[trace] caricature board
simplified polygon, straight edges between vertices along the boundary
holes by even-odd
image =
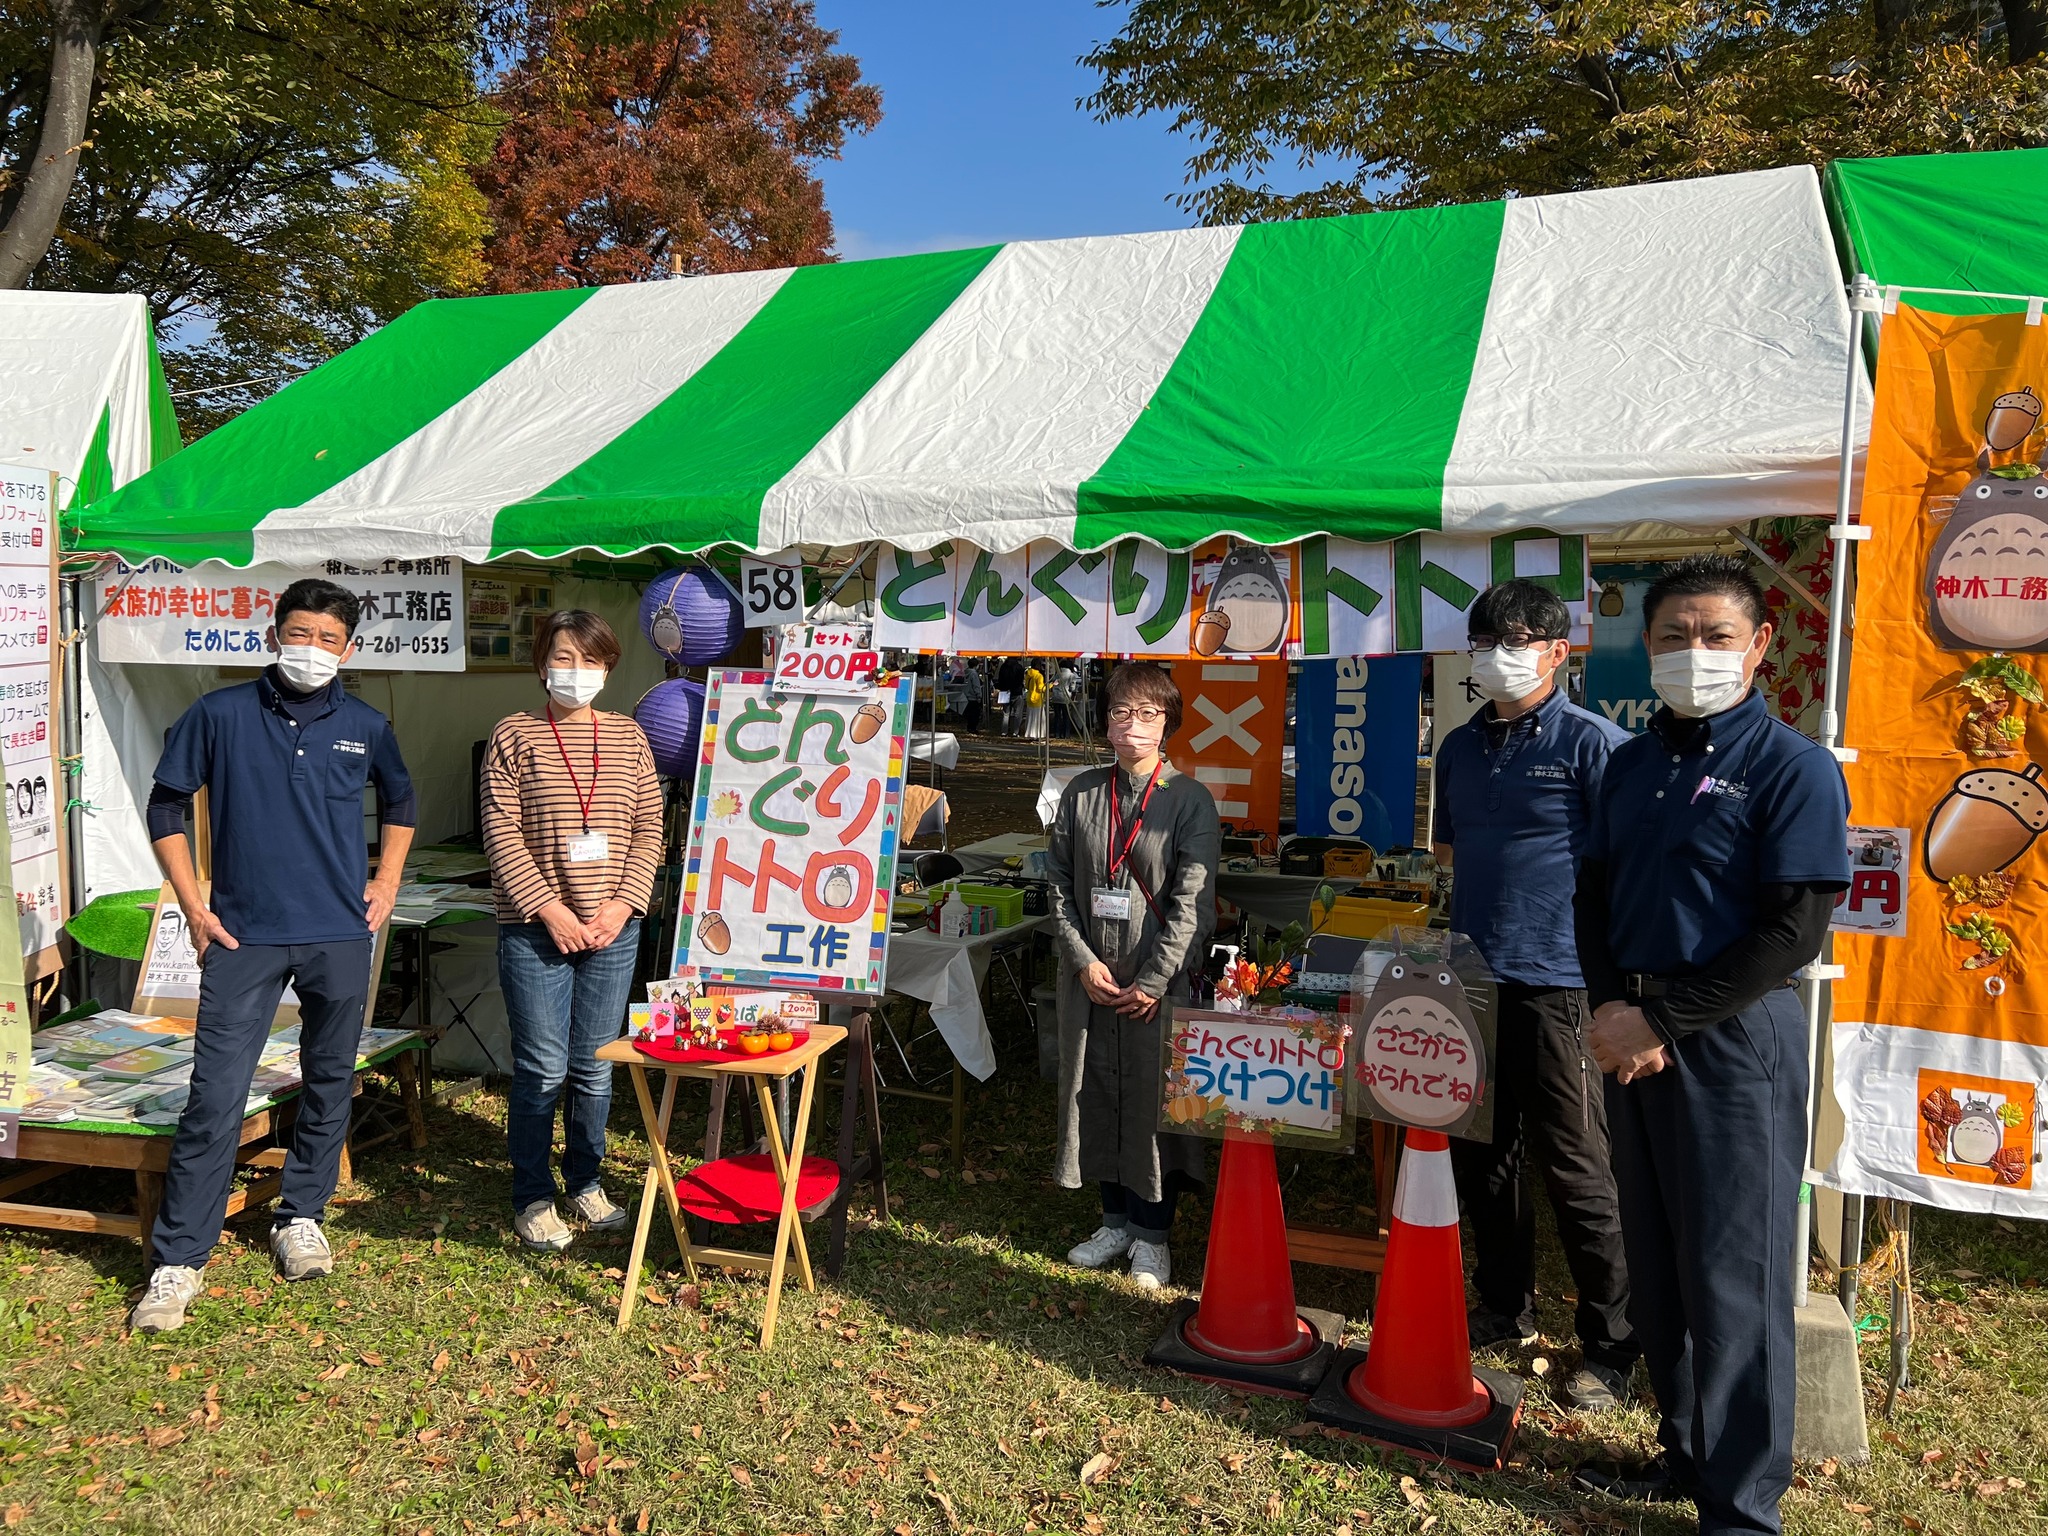
[[[143,963],[131,1004],[133,1012],[161,1017],[192,1018],[197,1017],[201,970],[182,909],[168,881],[161,887],[150,925]],[[299,1001],[293,988],[286,986],[276,1013],[277,1023],[294,1024],[299,1020]],[[389,923],[377,932],[371,967],[371,977],[382,976],[388,945]],[[371,987],[362,1025],[368,1029],[375,1011],[376,986]],[[210,882],[201,881],[202,896],[210,896]]]
[[[1164,1131],[1220,1137],[1229,1132],[1264,1134],[1282,1143],[1332,1149],[1346,1145],[1344,1069],[1347,1032],[1334,1016],[1303,1008],[1234,1012],[1171,1008],[1159,1128]]]
[[[1399,925],[1368,944],[1353,975],[1352,1107],[1359,1116],[1480,1141],[1491,1140],[1496,996],[1491,976],[1475,945],[1464,934]]]
[[[908,676],[858,695],[778,693],[767,671],[728,669],[713,672],[705,708],[672,973],[691,967],[704,982],[870,993],[883,991],[904,778],[905,750],[914,679]]]

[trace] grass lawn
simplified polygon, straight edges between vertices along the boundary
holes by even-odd
[[[755,1349],[761,1282],[710,1277],[693,1303],[667,1268],[627,1337],[612,1331],[624,1244],[582,1245],[547,1260],[524,1256],[510,1236],[500,1097],[479,1093],[433,1112],[428,1151],[372,1153],[330,1215],[340,1272],[294,1289],[274,1281],[261,1244],[219,1252],[188,1327],[155,1341],[123,1331],[127,1304],[142,1278],[135,1244],[0,1230],[0,1499],[6,1528],[24,1530],[485,1532],[533,1527],[591,1532],[1427,1532],[1691,1530],[1692,1520],[1577,1497],[1565,1472],[1602,1448],[1642,1449],[1654,1423],[1645,1409],[1582,1420],[1553,1407],[1544,1388],[1568,1363],[1569,1307],[1546,1302],[1546,1341],[1511,1358],[1530,1380],[1529,1406],[1510,1472],[1489,1478],[1446,1473],[1305,1427],[1297,1404],[1234,1394],[1149,1370],[1139,1362],[1172,1303],[1059,1258],[1092,1224],[1089,1200],[1045,1179],[1052,1115],[1019,1020],[1011,1019],[1001,1073],[972,1096],[968,1174],[944,1167],[942,1106],[884,1101],[897,1212],[855,1237],[845,1275],[813,1296],[791,1289],[773,1354]],[[1794,1532],[2034,1533],[2048,1527],[2048,1227],[1921,1213],[1916,1381],[1890,1422],[1880,1421],[1882,1330],[1865,1337],[1874,1462],[1804,1468],[1785,1509]],[[1365,1223],[1369,1181],[1359,1159],[1282,1153],[1290,1207],[1312,1220]],[[624,1198],[642,1147],[624,1083],[614,1103],[612,1189]],[[1364,1315],[1361,1278],[1301,1267],[1301,1300]],[[1181,1280],[1199,1281],[1205,1210],[1184,1210],[1174,1252]],[[118,1199],[115,1188],[79,1174],[72,1197]],[[1555,1252],[1546,1252],[1546,1287],[1565,1287]],[[675,1261],[658,1222],[654,1263]]]

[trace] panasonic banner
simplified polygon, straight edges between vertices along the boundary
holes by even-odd
[[[1404,655],[1303,661],[1300,665],[1296,696],[1297,830],[1303,835],[1356,836],[1378,850],[1411,845],[1414,837],[1422,655]]]

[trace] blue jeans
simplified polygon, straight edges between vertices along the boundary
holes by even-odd
[[[564,955],[541,924],[510,925],[500,929],[498,952],[501,989],[506,1002],[513,1057],[507,1134],[515,1210],[559,1193],[549,1164],[557,1102],[561,1102],[564,1124],[563,1183],[571,1197],[598,1187],[613,1080],[613,1066],[595,1059],[596,1050],[622,1035],[637,958],[639,919],[631,919],[609,947]]]

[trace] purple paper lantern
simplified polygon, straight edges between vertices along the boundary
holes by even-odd
[[[649,740],[658,773],[666,777],[690,780],[696,772],[697,750],[705,703],[705,686],[694,681],[680,678],[659,682],[640,699],[632,714]]]
[[[643,635],[662,656],[683,666],[705,666],[722,659],[738,642],[744,632],[744,616],[738,595],[719,574],[698,561],[663,574],[649,583],[641,602],[639,616]]]

